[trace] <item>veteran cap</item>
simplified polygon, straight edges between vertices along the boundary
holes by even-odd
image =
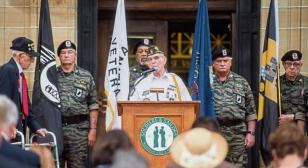
[[[227,155],[228,151],[228,144],[226,140],[223,136],[218,133],[212,132],[204,128],[194,128],[182,133],[175,138],[170,148],[171,157],[172,157],[175,163],[183,167],[196,168],[196,167],[201,168],[214,168],[222,163]]]
[[[148,39],[144,39],[137,41],[137,42],[134,47],[133,50],[133,54],[136,54],[137,51],[140,46],[149,46],[150,44],[150,40]]]
[[[25,37],[18,37],[16,38],[12,41],[12,47],[11,45],[10,49],[18,51],[21,51],[26,53],[33,57],[37,57],[41,55],[33,49],[34,47],[33,41]]]
[[[59,46],[57,50],[57,52],[58,56],[59,56],[62,49],[66,49],[71,48],[75,50],[76,50],[76,45],[72,42],[70,40],[66,40],[62,42]]]
[[[212,56],[212,60],[215,60],[220,57],[232,57],[230,50],[226,48],[218,48],[214,50]]]
[[[281,61],[297,61],[301,60],[302,56],[302,53],[300,51],[296,50],[291,50],[287,52],[282,56]]]
[[[151,45],[150,47],[149,45],[148,52],[148,56],[150,56],[156,54],[161,54],[165,53],[163,52],[156,46],[155,45]]]

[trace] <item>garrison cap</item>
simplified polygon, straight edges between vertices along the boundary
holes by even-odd
[[[59,56],[62,49],[66,49],[71,48],[75,50],[76,50],[76,45],[72,42],[70,40],[66,40],[62,42],[59,46],[57,50],[57,52],[58,56]]]
[[[281,59],[282,62],[287,61],[298,61],[302,59],[302,53],[300,51],[296,50],[291,50],[287,52],[286,52]]]
[[[148,39],[144,39],[137,41],[137,42],[134,47],[133,50],[133,54],[136,54],[137,51],[140,46],[149,46],[150,44],[150,40]]]
[[[215,60],[220,57],[232,57],[230,50],[226,48],[218,48],[214,50],[212,56],[212,60]]]
[[[147,56],[150,56],[156,54],[161,54],[165,53],[161,51],[157,46],[153,45],[151,45],[150,47],[149,45],[148,52]]]
[[[18,51],[21,51],[26,53],[33,57],[37,57],[41,55],[33,49],[34,47],[33,41],[25,37],[18,37],[16,38],[12,41],[12,47],[11,45],[10,49]]]

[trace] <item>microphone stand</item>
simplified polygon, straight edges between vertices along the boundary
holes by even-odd
[[[128,100],[130,100],[130,96],[132,96],[135,91],[136,86],[145,78],[149,75],[147,74],[143,74],[141,78],[140,76],[135,82],[128,96]]]

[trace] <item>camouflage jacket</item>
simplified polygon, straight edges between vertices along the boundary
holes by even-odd
[[[216,114],[219,121],[233,121],[231,120],[245,121],[256,120],[257,118],[255,104],[252,92],[250,87],[247,81],[241,76],[233,72],[230,72],[225,82],[220,82],[216,75],[213,76],[213,89],[214,105]]]
[[[61,106],[60,109],[63,116],[69,116],[83,114],[88,114],[92,110],[97,110],[99,106],[97,99],[97,94],[94,80],[91,74],[87,71],[77,66],[75,66],[74,70],[69,73],[64,73],[61,67],[57,67],[57,73],[59,89],[59,93],[61,102]]]
[[[140,77],[142,72],[148,69],[149,68],[143,69],[138,65],[135,65],[129,68],[130,72],[129,85],[129,89],[131,90],[136,80]]]
[[[295,114],[295,120],[305,120],[305,118],[307,110],[308,88],[308,77],[302,76],[304,75],[299,74],[295,81],[290,81],[286,79],[285,75],[280,76],[281,94],[281,98],[282,106],[281,104],[282,114]]]

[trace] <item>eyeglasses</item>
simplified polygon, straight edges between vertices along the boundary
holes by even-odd
[[[296,67],[300,67],[301,65],[301,63],[299,62],[285,62],[285,64],[284,62],[285,66],[289,67],[293,67],[291,66]]]
[[[60,55],[63,55],[67,53],[68,54],[72,54],[76,51],[72,50],[68,50],[66,51],[64,50],[60,52]]]
[[[150,62],[153,60],[157,61],[157,60],[161,58],[161,56],[155,56],[151,57],[149,57],[148,56],[147,61]]]

